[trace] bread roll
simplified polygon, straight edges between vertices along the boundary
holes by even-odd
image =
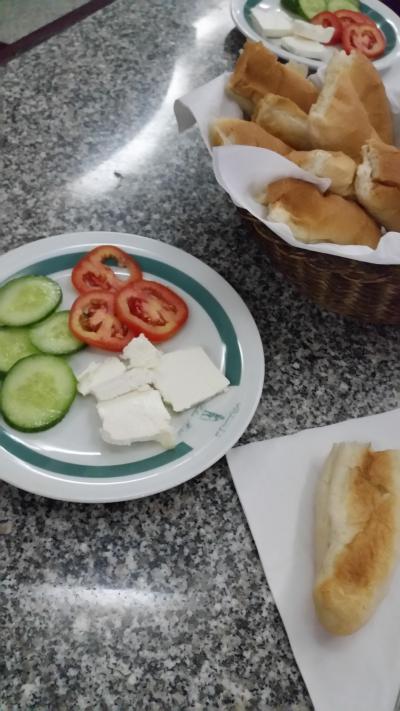
[[[295,163],[300,167],[318,177],[331,179],[330,191],[344,197],[350,197],[354,196],[354,181],[357,165],[350,157],[341,152],[331,152],[320,149],[316,149],[309,151],[293,151],[287,155],[287,158]]]
[[[352,443],[342,443],[333,446],[317,486],[315,505],[315,543],[316,579],[313,596],[317,615],[322,625],[331,633],[337,635],[349,635],[356,631],[369,620],[384,595],[398,556],[400,537],[400,452],[396,450],[376,452],[371,451],[368,444]]]
[[[266,48],[261,42],[256,43],[248,40],[245,44],[243,50],[240,55],[228,84],[227,93],[236,99],[245,112],[250,116],[258,101],[267,93],[271,92],[292,99],[303,111],[308,112],[312,104],[316,101],[318,94],[316,87],[311,82],[289,67],[279,62],[277,56]]]
[[[353,50],[349,56],[343,51],[333,56],[329,63],[340,72],[348,75],[358,96],[366,111],[370,122],[378,135],[385,143],[394,144],[394,129],[392,112],[385,88],[380,75],[372,62],[365,55]]]
[[[340,244],[366,245],[375,249],[380,239],[380,228],[358,204],[331,193],[323,195],[315,185],[301,180],[287,178],[270,183],[267,187],[261,202],[268,207],[268,219],[277,222],[285,223],[290,227],[295,238],[306,243],[330,242]]]
[[[348,74],[344,73],[338,65],[330,62],[326,70],[325,81],[318,99],[309,112],[309,133],[313,147],[334,151],[341,151],[353,158],[357,162],[361,161],[361,148],[369,138],[377,135],[369,120],[367,112],[359,98]]]
[[[308,126],[308,115],[297,106],[292,100],[275,94],[269,93],[264,96],[258,103],[252,117],[252,120],[266,130],[281,140],[299,150],[307,150],[312,147],[309,135]]]
[[[355,185],[357,198],[370,214],[388,230],[400,231],[400,150],[392,146],[387,145],[375,139],[371,139],[362,149],[363,163],[358,167]]]
[[[286,155],[293,150],[292,148],[279,139],[269,133],[255,123],[250,121],[246,121],[241,119],[221,118],[213,122],[210,127],[210,141],[212,146],[229,145],[238,144],[266,148],[282,155]]]

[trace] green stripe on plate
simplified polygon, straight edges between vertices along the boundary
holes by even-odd
[[[241,380],[242,360],[240,348],[232,322],[223,308],[211,293],[196,280],[174,267],[149,257],[139,257],[133,254],[143,271],[165,280],[183,290],[199,303],[213,322],[226,349],[225,374],[232,385],[239,385]],[[143,460],[126,464],[101,466],[75,464],[48,457],[30,448],[0,426],[0,446],[21,460],[47,471],[71,476],[88,477],[116,477],[141,473],[170,463],[182,457],[191,451],[191,447],[184,442],[179,443],[175,448]],[[21,270],[10,278],[26,275],[49,275],[72,268],[88,252],[76,252],[71,254],[59,255],[43,260]]]
[[[382,56],[388,55],[396,46],[396,32],[392,24],[385,19],[378,11],[372,9],[367,4],[360,2],[360,12],[369,16],[374,20],[385,36],[387,44],[384,52]],[[261,0],[247,0],[244,6],[244,15],[246,20],[253,30],[255,32],[260,36],[260,39],[265,39],[260,34],[253,20],[251,10],[259,4],[260,4]]]

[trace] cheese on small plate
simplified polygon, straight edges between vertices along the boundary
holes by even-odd
[[[121,374],[109,380],[93,385],[91,391],[98,401],[109,400],[139,389],[152,383],[153,373],[151,370],[142,368],[135,368],[127,370]]]
[[[87,395],[92,393],[94,387],[113,378],[120,375],[125,372],[126,368],[125,366],[118,357],[110,357],[100,362],[92,362],[81,374],[77,376],[78,386],[78,392],[83,395]]]
[[[293,35],[299,36],[316,42],[325,43],[329,42],[332,38],[335,31],[333,27],[325,27],[301,20],[295,19],[293,22]]]
[[[159,390],[164,401],[171,405],[176,413],[190,408],[226,390],[229,385],[229,381],[213,363],[201,347],[193,347],[187,349],[179,350],[164,354],[161,359],[160,363],[154,372],[154,385]]]
[[[101,433],[102,438],[108,443],[118,445],[129,445],[136,442],[157,441],[165,448],[173,448],[176,444],[176,436],[170,422],[171,416],[163,403],[159,391],[147,387],[97,404],[97,410],[102,422]]]
[[[128,368],[155,368],[158,364],[162,355],[160,351],[142,334],[137,337],[133,338],[122,351],[122,358],[123,358],[129,361]]]
[[[297,36],[286,36],[281,38],[281,46],[285,49],[295,54],[310,58],[321,59],[321,60],[327,57],[327,48],[323,45],[312,40]]]
[[[269,9],[265,9],[256,5],[251,11],[252,16],[254,23],[261,34],[266,37],[277,38],[291,34],[293,23],[292,19],[283,10]]]

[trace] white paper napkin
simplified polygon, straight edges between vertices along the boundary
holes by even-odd
[[[289,244],[299,248],[377,264],[400,264],[400,233],[388,232],[382,237],[376,250],[363,246],[321,243],[315,244],[305,244],[295,239],[287,226],[266,220],[266,209],[260,206],[254,197],[254,185],[257,180],[256,174],[263,174],[264,186],[276,179],[277,166],[282,167],[284,161],[284,172],[279,171],[279,177],[299,177],[298,169],[293,163],[266,149],[242,146],[228,146],[212,149],[209,140],[209,126],[216,119],[222,117],[243,118],[243,114],[237,103],[227,96],[225,90],[230,74],[226,72],[175,101],[174,108],[179,130],[183,131],[197,123],[203,139],[213,159],[213,165],[216,178],[235,204],[246,209]],[[390,100],[395,121],[396,139],[400,146],[400,61],[382,76]],[[325,70],[321,68],[312,78],[316,84],[320,84]],[[313,175],[302,170],[303,178],[316,183]],[[329,186],[330,181],[316,182],[325,189]],[[252,176],[249,166],[255,171]]]
[[[367,625],[353,635],[346,637],[334,637],[325,632],[318,622],[313,608],[312,593],[314,571],[313,554],[313,511],[315,484],[331,447],[335,442],[350,441],[370,442],[374,449],[400,448],[400,409],[384,414],[357,419],[233,449],[226,455],[235,486],[245,513],[272,593],[286,629],[294,655],[317,711],[393,711],[400,686],[400,564],[392,580],[388,593]]]

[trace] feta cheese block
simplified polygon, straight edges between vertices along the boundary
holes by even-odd
[[[283,10],[269,9],[265,9],[259,6],[255,6],[251,11],[253,21],[261,35],[272,38],[277,38],[291,34],[293,23],[292,19]]]
[[[200,403],[224,391],[229,385],[229,381],[213,363],[201,347],[194,347],[186,349],[163,354],[160,363],[154,372],[154,386],[159,390],[164,401],[172,406],[174,412],[180,412]]]
[[[297,36],[286,36],[281,38],[281,45],[284,49],[301,56],[323,60],[327,55],[327,48],[323,45],[317,42]]]
[[[78,384],[77,388],[79,393],[83,395],[87,395],[92,393],[94,387],[125,372],[126,368],[125,366],[119,358],[114,356],[108,358],[103,361],[95,362],[90,363],[88,367],[79,375],[77,377]]]
[[[328,43],[332,38],[335,31],[333,27],[324,27],[321,25],[315,25],[309,22],[302,20],[295,19],[293,22],[293,27],[292,34],[321,43]]]
[[[161,359],[162,353],[142,334],[137,337],[133,338],[122,351],[122,358],[123,358],[129,361],[128,368],[155,368]]]
[[[109,400],[138,389],[151,383],[153,378],[153,373],[151,370],[142,368],[134,368],[127,370],[121,374],[111,379],[93,386],[91,391],[98,401]]]
[[[147,386],[147,387],[97,404],[97,410],[102,422],[101,437],[108,443],[118,445],[129,445],[136,442],[141,442],[154,440],[160,443],[166,448],[173,448],[176,443],[176,436],[171,424],[171,416],[163,403],[159,392]]]

